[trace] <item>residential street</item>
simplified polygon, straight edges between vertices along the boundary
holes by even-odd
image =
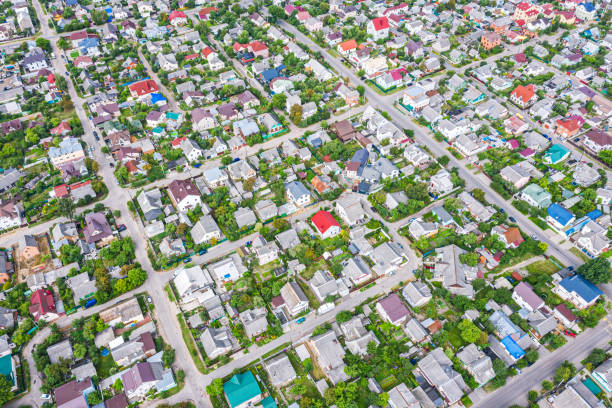
[[[70,97],[84,130],[83,140],[92,147],[94,160],[99,164],[99,174],[109,190],[108,197],[100,202],[113,210],[120,210],[119,222],[127,227],[121,235],[130,237],[134,243],[136,260],[148,274],[147,280],[141,287],[120,296],[105,304],[95,306],[61,318],[56,322],[61,328],[68,327],[74,319],[89,316],[145,291],[152,299],[155,306],[154,318],[160,334],[176,353],[174,368],[185,372],[186,380],[184,389],[162,402],[171,404],[190,399],[198,407],[212,407],[204,388],[214,379],[226,376],[288,342],[296,343],[308,337],[317,326],[333,320],[338,312],[353,309],[368,299],[388,293],[396,286],[413,278],[413,270],[420,266],[421,260],[410,247],[407,239],[397,232],[409,221],[386,222],[378,213],[373,211],[366,199],[362,198],[363,208],[369,216],[382,222],[387,226],[391,237],[402,245],[409,259],[398,273],[378,279],[375,285],[365,290],[353,292],[331,311],[321,315],[311,312],[303,323],[296,324],[281,336],[261,347],[252,344],[247,353],[239,353],[227,364],[205,375],[198,371],[183,339],[177,319],[178,306],[169,299],[164,288],[173,276],[173,271],[155,272],[147,254],[147,242],[142,223],[130,213],[127,204],[141,188],[121,188],[114,175],[114,171],[101,149],[105,142],[95,140],[93,127],[83,106],[87,102],[78,95],[60,56],[63,52],[57,46],[58,35],[49,26],[48,16],[43,13],[39,0],[32,0],[41,25],[41,36],[50,40],[56,57],[52,61],[55,71],[66,78]],[[390,114],[394,124],[401,129],[412,129],[417,142],[426,146],[438,157],[444,155],[450,158],[450,167],[457,167],[460,175],[466,182],[466,190],[477,188],[484,190],[487,201],[501,208],[517,220],[524,232],[548,244],[547,255],[553,256],[567,266],[577,266],[582,263],[580,259],[560,246],[561,237],[542,230],[496,193],[489,185],[489,179],[482,173],[476,174],[466,167],[467,160],[458,160],[446,150],[447,145],[434,140],[429,130],[416,124],[408,112],[394,104],[399,94],[382,96],[361,80],[354,72],[291,25],[280,20],[279,25],[313,50],[321,52],[341,77],[348,78],[353,85],[363,85],[369,104]],[[551,376],[562,361],[568,359],[578,365],[594,347],[605,347],[612,335],[612,324],[606,319],[595,328],[588,330],[553,353],[548,353],[532,366],[525,369],[522,374],[509,379],[508,384],[475,403],[473,407],[504,408],[515,403],[524,404],[529,390],[539,387],[541,381]],[[29,365],[32,380],[31,391],[20,399],[6,405],[13,408],[26,404],[39,408],[43,402],[39,388],[42,384],[41,375],[36,370],[32,355],[33,348],[49,335],[49,329],[45,328],[35,334],[22,353]],[[292,125],[286,134],[255,146],[246,146],[232,153],[232,156],[245,160],[263,150],[280,147],[285,141],[301,137],[305,132],[319,130],[320,123],[303,128]],[[206,254],[191,256],[194,263],[203,265],[236,250],[256,237],[256,232],[233,242],[226,241],[209,249]],[[200,168],[187,167],[183,173],[170,173],[167,178],[149,184],[144,188],[165,187],[174,180],[195,177],[210,169],[221,167],[221,158],[206,161]],[[14,230],[0,236],[0,247],[9,247],[16,244],[23,233],[39,234],[48,231],[54,224],[67,220],[59,218],[31,227]],[[138,48],[138,54],[150,76],[156,81],[172,110],[181,111],[178,102],[153,70]],[[318,210],[334,203],[323,201],[299,211],[287,218],[304,220]],[[330,123],[349,118],[363,111],[366,106],[348,110],[329,119]],[[235,69],[245,76],[252,85],[261,90],[261,85],[247,75],[242,65],[232,60]],[[508,48],[502,55],[512,55],[525,45]],[[602,290],[612,299],[612,285],[603,285]],[[483,85],[473,81],[486,95],[492,95]],[[435,202],[414,216],[422,214],[441,202]],[[158,401],[139,404],[144,407],[158,405]],[[94,206],[95,203],[77,210],[81,212]],[[513,106],[511,112],[521,112]],[[460,69],[463,73],[468,66]]]

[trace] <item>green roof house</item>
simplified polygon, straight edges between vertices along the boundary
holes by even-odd
[[[277,405],[274,399],[270,396],[266,397],[268,398],[263,399],[261,403],[263,408],[277,408]]]
[[[244,373],[235,375],[227,382],[223,386],[226,398],[231,408],[245,408],[248,406],[258,403],[262,398],[262,392],[256,380],[251,372],[248,371]]]
[[[526,187],[523,190],[520,194],[520,198],[525,201],[530,205],[539,208],[547,208],[551,205],[552,201],[552,195],[537,184],[531,184]]]
[[[0,357],[0,375],[4,375],[13,385],[13,390],[17,389],[16,373],[16,369],[14,361],[10,352],[9,353],[4,355],[5,356]]]
[[[553,144],[544,155],[544,161],[550,164],[555,164],[560,162],[568,158],[570,154],[570,150],[566,147],[562,145],[558,144]]]

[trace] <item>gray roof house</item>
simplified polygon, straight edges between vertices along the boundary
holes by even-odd
[[[411,307],[420,307],[424,305],[430,301],[432,297],[431,289],[424,282],[418,281],[412,281],[407,284],[402,290],[402,295]]]
[[[433,350],[417,363],[418,370],[431,386],[432,385],[437,390],[447,403],[452,404],[460,400],[464,393],[470,390],[465,383],[461,375],[453,369],[453,363],[445,354],[442,348],[437,348]]]
[[[419,321],[415,318],[410,318],[406,323],[404,327],[405,332],[411,340],[411,341],[415,343],[419,343],[426,339],[428,335],[427,331]]]
[[[288,357],[284,352],[273,357],[268,360],[264,361],[263,365],[269,377],[271,384],[276,387],[281,387],[288,384],[297,378],[297,375]]]
[[[223,327],[216,329],[217,328],[207,327],[199,338],[208,357],[208,358],[213,359],[221,355],[228,353],[232,348],[232,344],[230,340],[230,334],[227,328]]]
[[[343,358],[345,355],[345,351],[338,340],[334,331],[331,330],[323,334],[313,337],[309,340],[310,348],[314,355],[314,359],[318,365],[323,371],[330,381],[334,385],[349,379],[348,375],[344,371],[345,364]]]
[[[271,200],[267,199],[265,200],[261,200],[257,202],[254,206],[255,213],[257,214],[260,220],[264,221],[274,217],[278,214],[277,206]]]
[[[193,227],[190,232],[192,238],[194,243],[198,245],[207,242],[211,241],[213,238],[217,240],[221,238],[221,231],[220,229],[211,215],[203,215],[200,219]]]
[[[277,235],[276,234],[276,239],[279,244],[283,250],[287,250],[300,244],[300,240],[296,232],[293,228],[287,230]]]
[[[250,208],[246,207],[239,207],[234,213],[234,218],[237,224],[240,229],[253,225],[257,222],[257,219],[254,212]]]
[[[60,358],[71,360],[73,359],[73,351],[69,339],[64,340],[52,345],[47,348],[47,353],[52,364],[57,364],[60,360]]]
[[[79,274],[72,277],[66,279],[66,283],[69,288],[72,289],[74,301],[78,304],[81,300],[90,298],[94,295],[97,289],[95,284],[95,280],[91,280],[87,272],[84,272]]]
[[[458,295],[463,295],[468,297],[472,297],[474,293],[470,283],[476,276],[477,271],[475,267],[471,267],[460,262],[459,256],[467,252],[453,244],[436,249],[436,260],[433,280],[442,282],[442,286],[448,290],[453,294]]]
[[[421,403],[404,383],[400,383],[400,384],[388,391],[388,406],[391,408],[422,408]]]
[[[480,385],[485,384],[495,376],[495,372],[493,370],[492,362],[490,357],[480,350],[472,343],[467,346],[456,355],[465,366],[468,371]]]
[[[334,296],[338,294],[338,283],[331,275],[328,271],[319,270],[314,273],[312,279],[308,283],[316,297],[321,301],[324,301],[327,296]]]
[[[358,316],[354,316],[352,319],[341,324],[340,327],[344,335],[345,343],[350,352],[357,355],[364,356],[368,353],[367,348],[369,343],[373,342],[379,345],[379,341],[373,333],[365,328],[362,318]]]
[[[246,333],[249,338],[253,338],[266,331],[268,327],[268,323],[266,318],[267,312],[266,307],[262,307],[244,311],[239,314],[239,318],[243,325]]]

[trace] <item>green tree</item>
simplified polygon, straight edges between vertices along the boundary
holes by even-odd
[[[78,246],[71,244],[67,244],[60,247],[60,258],[64,266],[73,262],[79,262],[82,257],[80,248]]]
[[[51,53],[52,51],[52,49],[50,41],[44,38],[40,37],[39,36],[36,40],[36,46],[37,46],[41,48],[47,53]]]
[[[101,403],[102,402],[102,398],[100,393],[98,390],[87,395],[87,401],[89,405],[90,406],[94,406]]]
[[[458,325],[458,329],[460,330],[460,335],[462,339],[468,343],[475,343],[480,339],[482,335],[482,331],[477,327],[476,327],[474,323],[467,319],[463,319]]]
[[[592,282],[596,284],[607,283],[609,282],[611,277],[610,268],[610,263],[607,258],[600,257],[592,259],[580,266],[576,271],[585,278]]]
[[[93,21],[95,25],[101,25],[107,22],[108,20],[108,14],[103,10],[93,10],[91,14],[92,18]]]
[[[552,390],[554,386],[554,385],[551,381],[547,380],[543,380],[541,384],[543,389],[547,391]]]
[[[63,216],[71,220],[74,218],[75,205],[73,201],[74,200],[72,200],[68,198],[60,198],[58,201],[58,212]]]
[[[297,104],[293,104],[295,105],[291,106],[289,116],[292,121],[295,125],[300,123],[302,119],[303,111],[302,106]]]
[[[555,383],[559,384],[559,383],[567,381],[576,375],[577,371],[576,367],[572,363],[567,360],[565,360],[555,371],[554,379]]]
[[[76,343],[73,348],[73,353],[75,360],[79,360],[84,357],[87,351],[86,347],[82,344],[80,343]]]
[[[206,390],[209,395],[214,397],[217,396],[221,395],[224,391],[223,390],[223,382],[221,378],[215,378],[206,388]]]
[[[347,310],[339,312],[336,316],[336,319],[337,323],[341,323],[340,324],[348,321],[352,319],[353,315],[350,311],[345,311]]]
[[[286,106],[286,95],[283,93],[279,93],[281,94],[277,94],[273,95],[271,104],[274,108],[284,110]]]
[[[0,375],[0,406],[2,406],[9,401],[14,398],[14,392],[10,389],[12,389],[13,385],[4,375]]]

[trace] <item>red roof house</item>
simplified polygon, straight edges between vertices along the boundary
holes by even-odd
[[[519,85],[511,92],[510,98],[513,102],[523,108],[527,107],[534,103],[537,99],[537,95],[535,93],[535,88],[533,84],[530,84],[526,86]]]
[[[32,294],[29,309],[30,314],[33,316],[35,321],[42,320],[48,321],[56,319],[58,316],[52,293],[49,289],[39,289]]]
[[[59,198],[63,198],[68,196],[69,194],[66,184],[61,184],[63,185],[55,186],[54,188],[54,192],[56,197]]]
[[[173,10],[170,14],[169,16],[169,20],[172,25],[179,25],[186,24],[187,22],[187,18],[185,13],[181,11],[177,10]]]
[[[50,129],[50,133],[54,135],[64,135],[70,132],[71,128],[67,121],[62,121],[57,127]]]
[[[160,91],[155,81],[151,79],[147,79],[149,80],[145,80],[133,83],[129,85],[129,89],[132,97],[139,97]]]
[[[577,119],[563,120],[561,119],[556,121],[557,126],[555,132],[559,135],[566,138],[574,136],[580,128],[580,124]]]
[[[332,237],[340,233],[341,229],[339,223],[335,219],[329,212],[324,210],[320,210],[313,216],[311,220],[313,224],[323,239]]]

